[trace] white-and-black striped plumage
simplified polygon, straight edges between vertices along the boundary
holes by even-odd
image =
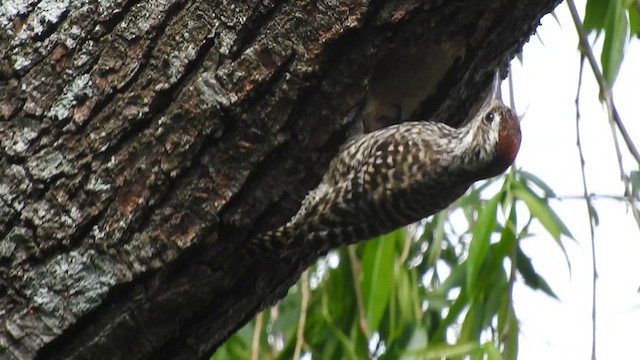
[[[308,194],[298,212],[288,223],[276,230],[258,236],[251,245],[266,258],[288,257],[300,250],[318,252],[381,235],[429,216],[448,206],[465,192],[473,182],[502,173],[514,160],[520,144],[520,127],[517,119],[511,110],[496,99],[484,106],[474,118],[461,128],[453,128],[439,122],[407,122],[355,137],[346,143],[333,161],[318,187]]]

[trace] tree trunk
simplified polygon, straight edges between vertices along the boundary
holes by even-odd
[[[434,119],[456,125],[463,121],[481,89],[487,85],[494,68],[504,66],[534,30],[542,16],[555,6],[559,0],[435,1],[339,0],[335,1],[265,0],[140,0],[3,0],[0,6],[0,325],[0,359],[188,359],[208,357],[225,339],[261,309],[279,300],[313,258],[297,259],[289,265],[270,264],[248,256],[242,250],[250,236],[284,223],[297,209],[306,192],[318,182],[331,158],[361,120],[362,104],[369,91],[364,126],[369,129],[407,118]],[[426,83],[417,90],[387,83],[404,80],[393,68],[407,54],[418,54],[417,59],[402,64]],[[414,98],[398,117],[385,117],[375,106],[395,105],[382,94],[386,90]]]

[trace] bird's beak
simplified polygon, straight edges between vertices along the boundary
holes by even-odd
[[[500,74],[498,69],[496,69],[494,73],[494,78],[492,84],[491,99],[494,100],[498,100],[502,102],[501,90],[501,86],[500,86],[502,81],[500,77]]]
[[[495,69],[493,80],[490,86],[485,92],[485,96],[481,106],[480,107],[478,112],[482,112],[491,108],[494,104],[496,102],[502,103],[501,93],[500,89],[501,81],[500,74],[498,69]]]

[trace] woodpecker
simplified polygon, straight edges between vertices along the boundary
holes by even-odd
[[[497,98],[500,80],[496,72],[493,90],[476,115],[459,128],[451,127],[439,121],[419,122],[406,122],[354,137],[345,144],[333,160],[319,185],[307,195],[296,215],[282,227],[255,237],[250,246],[259,256],[277,261],[292,257],[298,252],[324,253],[329,249],[379,236],[432,215],[445,208],[465,193],[474,182],[501,174],[513,163],[520,147],[521,137],[519,122],[515,114]]]

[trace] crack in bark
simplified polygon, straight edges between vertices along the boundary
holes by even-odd
[[[269,6],[261,2],[256,2],[254,8],[256,9],[239,30],[235,31],[237,35],[235,43],[230,50],[229,55],[229,59],[234,62],[253,44],[257,43],[258,36],[266,25],[277,16],[276,15],[281,8],[285,0],[268,0],[272,2],[271,6],[265,10],[261,12],[257,9],[263,6]]]
[[[92,110],[89,118],[96,118],[120,95],[127,94],[140,78],[141,74],[144,73],[158,42],[173,19],[177,16],[180,11],[184,9],[184,4],[180,2],[176,2],[169,6],[167,10],[167,15],[161,23],[156,27],[154,35],[150,38],[144,52],[137,61],[138,63],[136,70],[124,84],[118,87],[97,103]],[[103,152],[106,159],[119,152],[122,147],[137,137],[145,130],[146,130],[157,116],[157,111],[152,106],[155,99],[164,95],[160,93],[156,93],[148,102],[149,106],[148,115],[145,115],[138,119],[131,125],[128,124],[121,127],[118,131],[123,134],[116,138],[114,142]],[[89,122],[85,122],[87,127]]]
[[[122,22],[131,11],[134,6],[138,4],[145,0],[126,0],[122,2],[122,6],[120,10],[116,10],[111,12],[112,16],[102,21],[98,20],[97,23],[101,23],[105,25],[104,27],[105,31],[98,37],[91,38],[94,40],[100,40],[100,38],[104,38],[112,34],[113,30]]]

